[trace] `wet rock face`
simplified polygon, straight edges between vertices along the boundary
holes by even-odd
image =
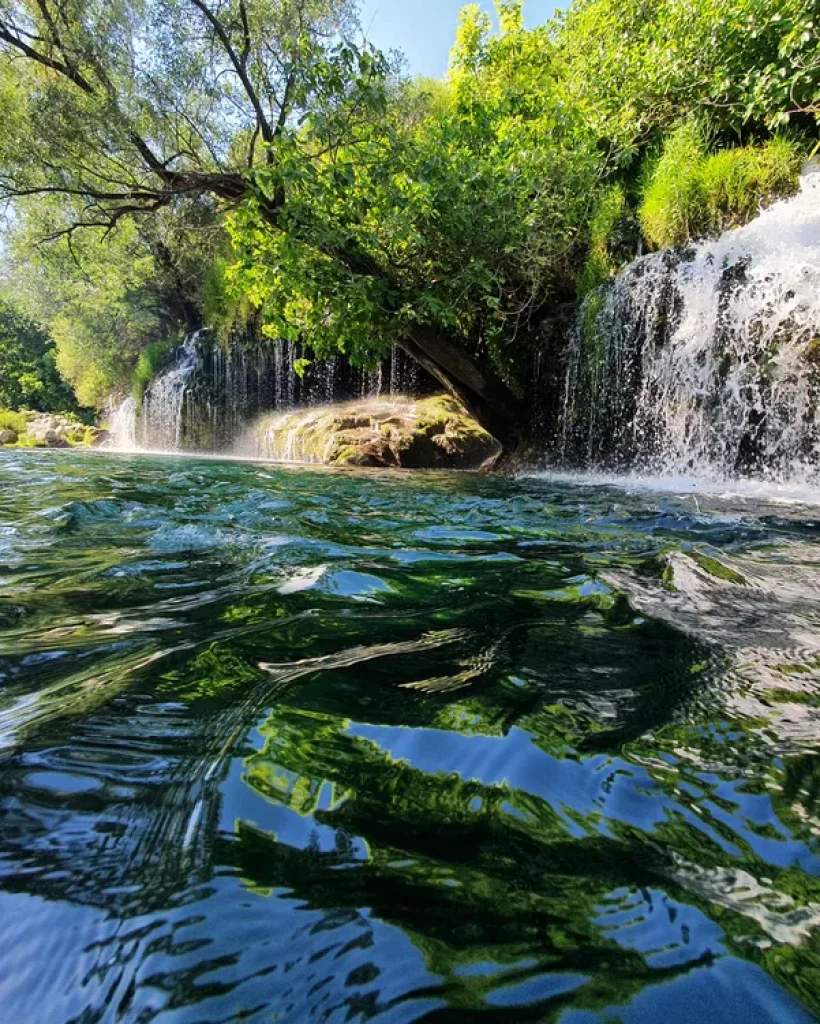
[[[256,429],[251,443],[252,453],[282,461],[377,467],[434,468],[478,470],[491,468],[501,454],[502,448],[499,442],[476,423],[459,403],[449,396],[441,395],[418,400],[404,398],[367,400],[300,410],[264,418]]]

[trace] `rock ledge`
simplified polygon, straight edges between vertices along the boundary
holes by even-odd
[[[280,461],[352,466],[489,470],[501,454],[502,445],[478,424],[456,400],[445,394],[417,400],[409,398],[379,398],[304,409],[264,417],[254,430],[250,445],[254,454]]]

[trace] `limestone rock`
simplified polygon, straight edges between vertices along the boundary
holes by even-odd
[[[68,443],[60,433],[54,429],[49,429],[44,432],[42,439],[46,446],[54,448],[62,448],[69,447]]]
[[[282,461],[378,467],[474,469],[490,469],[502,452],[501,444],[479,425],[456,400],[445,394],[424,399],[380,398],[299,410],[265,417],[256,430],[251,446],[254,454]]]
[[[64,447],[90,444],[97,432],[97,428],[88,427],[66,416],[59,414],[31,413],[29,418],[26,430],[26,437],[29,442],[39,446],[58,447]]]

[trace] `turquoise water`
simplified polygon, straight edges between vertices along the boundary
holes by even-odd
[[[0,453],[0,1010],[4,1021],[336,1021],[805,1021],[820,1013],[820,507],[759,499],[677,495],[579,482],[287,469],[227,461],[25,451]]]

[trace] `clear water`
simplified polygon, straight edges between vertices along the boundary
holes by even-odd
[[[0,1005],[3,1021],[493,1021],[805,1021],[820,1013],[820,506],[766,498],[628,490],[600,482],[339,472],[193,459],[27,451],[0,453]]]

